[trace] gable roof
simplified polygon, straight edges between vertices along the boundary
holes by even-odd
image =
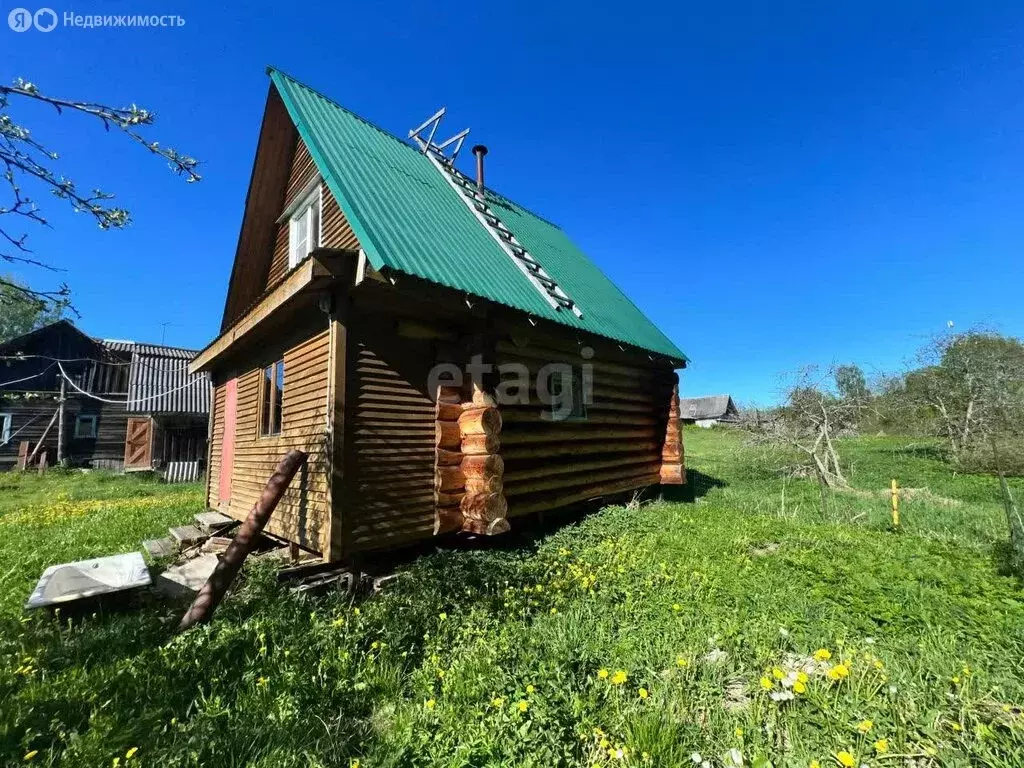
[[[688,398],[681,398],[679,406],[681,419],[700,420],[708,419],[727,420],[734,420],[739,418],[739,412],[729,394]]]
[[[423,153],[272,67],[267,71],[298,131],[373,267],[406,273],[520,310],[526,313],[683,361],[687,358],[596,265],[591,262],[557,226],[488,189],[488,202],[503,222],[582,310],[582,319],[569,311],[554,309],[522,273]]]
[[[128,411],[151,413],[206,414],[210,412],[211,384],[208,374],[200,373],[190,375],[188,371],[189,363],[196,355],[196,351],[155,345],[135,344],[132,350],[127,407]]]

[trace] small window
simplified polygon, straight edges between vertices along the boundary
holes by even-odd
[[[76,417],[74,432],[74,438],[84,438],[88,439],[97,437],[97,425],[98,417],[95,415],[87,415],[81,414]]]
[[[571,377],[566,377],[557,372],[553,372],[549,378],[548,388],[551,396],[551,406],[550,418],[555,421],[583,421],[587,420],[586,404],[584,400],[583,382],[580,369],[572,368]],[[567,390],[565,384],[569,385]]]
[[[260,434],[264,436],[280,435],[282,428],[282,414],[284,381],[284,365],[283,360],[266,367],[262,372],[261,385],[261,401]]]
[[[289,221],[289,268],[293,268],[298,264],[314,249],[320,245],[321,184],[317,183],[315,187],[300,201],[291,214]]]
[[[12,415],[8,413],[0,413],[0,445],[6,445],[11,439],[11,434]]]

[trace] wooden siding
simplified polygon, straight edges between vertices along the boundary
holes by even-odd
[[[600,496],[631,490],[658,483],[672,382],[671,371],[656,369],[637,362],[608,362],[602,358],[586,361],[576,352],[530,344],[521,347],[508,342],[498,344],[498,364],[515,363],[527,366],[534,385],[541,367],[549,363],[566,363],[578,369],[585,364],[593,365],[593,402],[588,405],[586,420],[552,422],[544,416],[549,407],[539,403],[531,386],[531,404],[502,405],[501,454],[504,460],[504,491],[508,504],[508,517],[548,510]]]
[[[310,454],[306,464],[289,487],[268,524],[267,531],[317,552],[323,552],[329,531],[329,512],[326,501],[327,470],[326,455],[329,337],[325,328],[283,352],[285,370],[282,412],[282,434],[266,438],[259,435],[260,383],[263,366],[273,361],[273,356],[238,376],[238,396],[235,447],[230,504],[224,512],[242,521],[260,495],[281,456],[294,447]],[[222,387],[216,391],[215,433],[211,454],[211,477],[218,474],[220,452],[218,443],[223,440]],[[218,477],[212,480],[209,493],[216,493]]]
[[[353,317],[349,330],[349,350],[346,447],[349,496],[345,502],[351,551],[389,548],[434,535],[435,404],[427,391],[427,378],[435,357],[432,342],[399,338],[393,316],[359,314]]]
[[[114,469],[122,469],[128,416],[122,406],[107,404],[85,398],[68,397],[65,407],[65,455],[70,465]],[[17,465],[18,447],[21,441],[30,440],[34,444],[41,438],[57,407],[56,396],[41,392],[38,397],[27,400],[21,397],[0,397],[0,413],[9,413],[12,417],[11,432],[12,438],[8,444],[0,447],[0,469],[11,469]],[[97,438],[74,438],[75,421],[78,414],[97,416]],[[51,465],[56,459],[58,427],[56,421],[47,435],[44,445],[49,452]]]
[[[356,250],[360,248],[357,239],[333,196],[325,184],[321,182],[322,203],[321,220],[321,247]],[[277,215],[288,208],[305,189],[318,172],[306,146],[300,137],[292,162],[284,202]],[[278,223],[273,253],[264,288],[272,287],[288,273],[289,243],[289,221]]]

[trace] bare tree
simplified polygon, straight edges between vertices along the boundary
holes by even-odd
[[[996,436],[1019,434],[1024,430],[1024,344],[1018,339],[987,331],[975,330],[936,337],[917,355],[920,368],[906,375],[905,392],[909,402],[925,407],[934,419],[935,431],[946,439],[953,459],[958,460],[967,452],[990,441]]]
[[[116,108],[97,103],[56,98],[42,93],[36,85],[18,78],[12,86],[0,86],[0,163],[3,167],[3,177],[9,186],[10,202],[0,209],[0,259],[9,263],[30,265],[56,272],[56,267],[33,253],[27,244],[27,234],[21,226],[31,224],[49,226],[41,209],[25,188],[26,184],[49,191],[56,198],[67,202],[74,210],[90,215],[102,230],[122,228],[130,224],[130,213],[125,209],[111,204],[112,194],[96,189],[86,192],[80,191],[73,180],[63,177],[54,167],[60,155],[33,137],[30,130],[12,116],[13,105],[34,102],[49,105],[59,114],[72,113],[97,121],[107,130],[115,129],[150,152],[165,159],[172,171],[192,182],[200,180],[198,161],[142,136],[139,130],[154,123],[155,114],[134,104],[128,107]],[[64,282],[57,288],[39,291],[0,276],[0,285],[44,308],[54,304],[67,304],[71,290]]]
[[[762,420],[756,425],[748,425],[760,441],[787,446],[795,449],[805,457],[806,463],[824,488],[842,487],[847,485],[836,443],[837,437],[855,430],[858,416],[867,405],[863,392],[854,386],[855,392],[840,392],[843,377],[836,374],[845,367],[831,366],[823,369],[812,365],[797,372],[792,383],[785,391],[785,403],[775,411],[771,419]]]

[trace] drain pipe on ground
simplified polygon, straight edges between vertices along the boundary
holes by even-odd
[[[263,530],[286,489],[300,468],[307,461],[307,453],[297,450],[291,450],[282,458],[263,491],[260,498],[249,513],[245,521],[221,558],[215,569],[178,625],[176,632],[180,633],[197,624],[208,622],[233,582],[257,539]]]

